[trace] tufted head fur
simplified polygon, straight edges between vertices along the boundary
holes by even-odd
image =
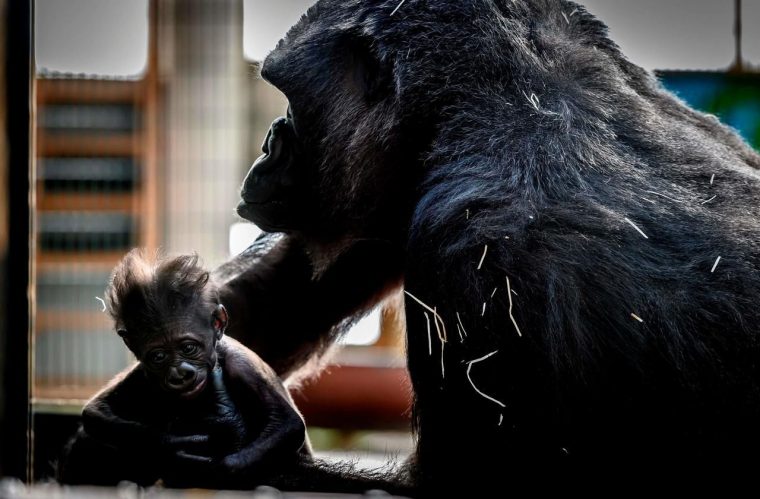
[[[199,264],[197,255],[183,255],[171,258],[150,258],[142,250],[136,249],[128,253],[113,271],[105,295],[107,310],[114,322],[116,330],[126,339],[131,338],[142,340],[148,335],[161,334],[169,328],[176,327],[196,319],[192,314],[188,315],[188,311],[196,312],[204,324],[207,320],[208,314],[219,302],[218,293],[214,287],[209,285],[209,273]]]

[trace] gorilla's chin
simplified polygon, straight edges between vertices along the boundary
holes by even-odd
[[[290,215],[291,211],[285,201],[277,200],[271,200],[259,203],[252,203],[241,200],[236,209],[237,214],[242,218],[251,222],[266,232],[288,232],[296,229],[295,222]]]
[[[292,117],[280,117],[273,122],[262,147],[263,154],[255,161],[243,182],[241,193],[242,199],[237,208],[237,213],[243,218],[252,222],[264,230],[270,232],[285,232],[296,229],[303,223],[304,205],[308,183],[305,179],[304,168],[302,164],[301,144],[295,134]]]

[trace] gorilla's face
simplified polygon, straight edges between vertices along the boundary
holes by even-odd
[[[323,0],[310,10],[267,57],[261,71],[262,77],[282,91],[290,101],[287,116],[275,120],[264,143],[263,154],[254,164],[244,181],[237,213],[268,231],[296,232],[324,239],[386,237],[390,225],[396,232],[401,214],[408,212],[419,153],[422,148],[417,140],[422,130],[405,121],[399,103],[395,55],[399,49],[388,40],[381,40],[367,30],[373,16],[387,17],[397,2],[373,2]]]
[[[261,75],[289,98],[289,115],[274,122],[265,143],[263,156],[256,161],[244,182],[238,214],[269,231],[297,232],[313,240],[392,239],[405,236],[424,172],[437,162],[468,154],[476,155],[495,138],[490,115],[513,112],[512,96],[522,94],[511,85],[512,50],[528,50],[524,37],[530,31],[520,19],[532,20],[529,2],[466,0],[319,0],[265,59]],[[494,109],[494,95],[500,96],[506,103]],[[481,130],[485,144],[475,135]]]
[[[255,161],[244,182],[241,193],[242,199],[238,206],[238,214],[255,223],[264,230],[271,232],[297,230],[306,220],[307,212],[302,211],[308,203],[309,190],[306,178],[306,158],[301,151],[300,141],[296,134],[291,112],[288,108],[287,117],[280,117],[273,122],[262,146],[263,154]]]

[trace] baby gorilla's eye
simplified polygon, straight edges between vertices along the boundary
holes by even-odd
[[[148,354],[148,359],[151,364],[160,364],[164,362],[167,358],[167,354],[163,351],[159,350],[155,350]]]
[[[194,343],[187,343],[181,346],[181,352],[186,355],[192,355],[197,353],[199,349],[198,345]]]

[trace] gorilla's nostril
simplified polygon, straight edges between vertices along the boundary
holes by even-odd
[[[187,366],[179,365],[171,368],[167,378],[167,383],[171,388],[178,389],[182,389],[189,385],[194,379],[196,374],[193,368]]]

